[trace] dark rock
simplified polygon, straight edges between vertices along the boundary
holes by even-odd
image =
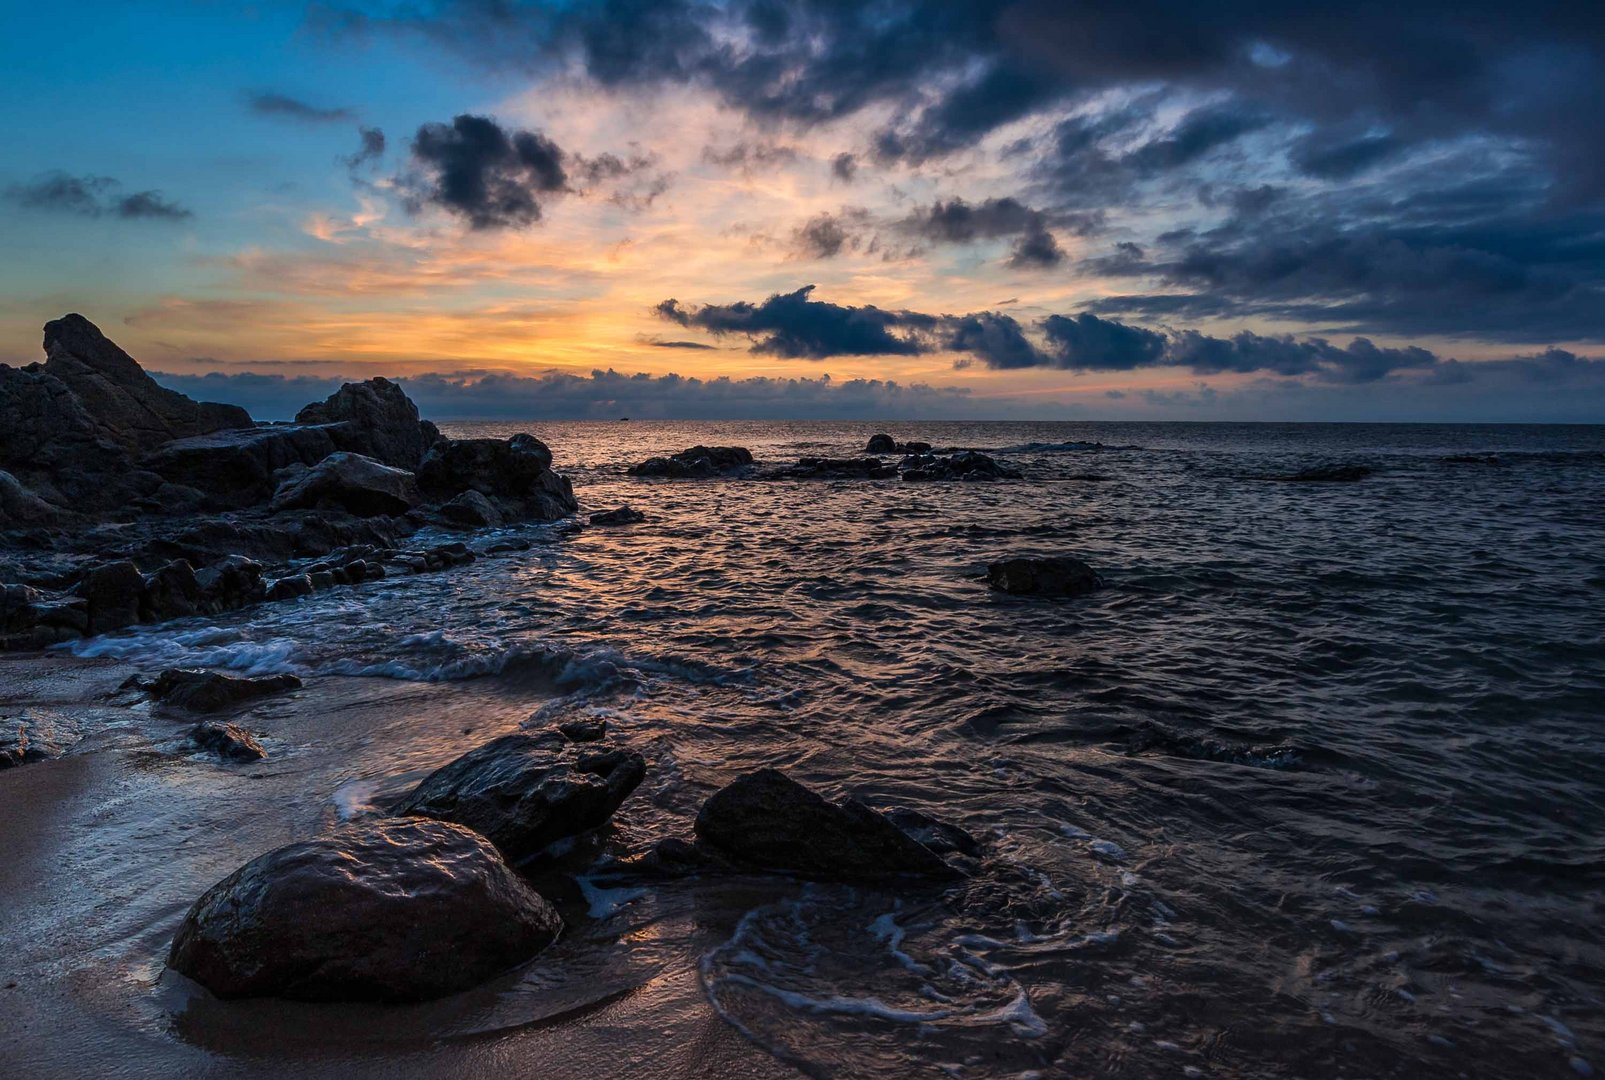
[[[605,737],[607,730],[606,721],[601,719],[577,719],[558,724],[557,729],[568,741],[577,743],[602,741]]]
[[[296,415],[296,423],[307,425],[335,425],[329,432],[340,449],[360,454],[390,466],[412,471],[418,468],[427,450],[441,439],[438,429],[420,421],[417,407],[396,384],[384,378],[374,378],[361,383],[347,383],[323,402],[307,405]]]
[[[629,474],[637,477],[704,478],[738,472],[753,464],[751,451],[741,447],[711,447],[698,445],[671,456],[652,458],[628,469]]]
[[[877,882],[913,877],[950,878],[958,874],[936,854],[900,830],[886,818],[854,799],[835,805],[774,769],[764,769],[742,776],[708,798],[694,823],[698,838],[740,862],[811,879]]]
[[[978,451],[960,451],[945,457],[928,454],[912,454],[899,465],[905,481],[987,481],[1023,478],[1023,474]]]
[[[197,669],[166,669],[154,679],[142,684],[152,697],[168,706],[196,712],[215,712],[255,699],[300,688],[303,682],[294,675],[280,674],[251,677],[238,677]]]
[[[9,472],[0,471],[0,529],[5,529],[58,524],[70,516],[67,512],[50,504],[24,485]]]
[[[89,634],[101,634],[139,622],[144,580],[136,565],[128,560],[101,565],[91,570],[72,591],[88,602]]]
[[[255,859],[207,891],[188,912],[169,953],[169,965],[224,998],[271,996],[310,1001],[421,1001],[464,990],[529,959],[557,937],[562,921],[550,905],[512,872],[489,843],[466,828],[413,818],[391,818],[343,827],[326,836],[282,847]]]
[[[332,587],[338,583],[331,571],[313,571],[306,576],[315,590],[320,590]]]
[[[243,761],[261,760],[267,757],[265,749],[250,733],[233,724],[215,721],[204,721],[192,728],[188,735],[189,742],[199,751],[215,753],[228,760]]]
[[[266,587],[262,580],[263,568],[260,563],[239,554],[221,559],[197,572],[196,577],[204,598],[203,607],[209,614],[232,610],[260,602],[266,597]]]
[[[370,457],[344,451],[331,454],[277,491],[272,499],[272,511],[277,512],[298,509],[340,509],[362,517],[402,515],[422,501],[415,478],[410,472],[386,465]]]
[[[269,601],[278,601],[291,599],[312,594],[315,590],[310,576],[306,574],[297,574],[278,579],[269,586],[265,598]]]
[[[50,598],[32,587],[18,583],[0,585],[0,650],[42,649],[54,644],[82,636],[89,628],[88,602],[80,597]]]
[[[211,497],[198,489],[164,481],[153,493],[135,500],[133,504],[146,513],[168,515],[190,514],[207,508],[213,501]]]
[[[47,358],[42,370],[65,384],[83,405],[101,435],[136,452],[145,451],[172,440],[254,426],[249,414],[238,406],[199,402],[160,386],[138,364],[81,315],[71,314],[44,325],[44,347]]]
[[[600,526],[609,526],[635,524],[643,522],[647,519],[645,514],[626,505],[612,510],[593,513],[589,519],[590,524]]]
[[[487,837],[511,860],[519,861],[539,853],[554,842],[602,826],[641,781],[646,770],[644,759],[634,751],[572,744],[557,735],[537,737],[519,733],[504,736],[467,753],[429,776],[394,808],[394,814],[429,817],[463,824]]]
[[[485,495],[474,489],[461,493],[442,505],[440,512],[443,517],[454,524],[474,528],[494,527],[503,524],[503,517]]]
[[[506,441],[487,439],[452,440],[436,446],[427,453],[417,476],[424,493],[434,500],[449,500],[466,491],[475,491],[486,497],[505,519],[556,520],[578,509],[568,479],[550,470],[551,452],[532,436],[522,435]]]
[[[1371,467],[1357,464],[1339,464],[1313,467],[1295,473],[1272,478],[1289,482],[1353,482],[1362,480],[1373,474],[1375,470]]]
[[[140,609],[140,620],[146,622],[158,622],[195,615],[201,611],[205,602],[205,595],[190,562],[180,559],[172,561],[145,577]]]
[[[930,443],[912,440],[900,445],[899,452],[911,455],[921,455],[930,453],[932,447]]]
[[[708,873],[725,872],[735,869],[731,863],[714,851],[671,836],[658,841],[643,854],[615,865],[614,869],[619,876],[630,878],[673,879]]]
[[[1041,558],[1016,558],[989,564],[986,578],[993,589],[1017,595],[1078,596],[1088,594],[1101,586],[1102,582],[1090,566],[1078,559],[1060,556]]]
[[[22,370],[0,364],[0,466],[30,495],[59,509],[69,506],[85,512],[113,508],[143,493],[130,479],[134,464],[125,446],[105,436],[68,385],[34,365]]]
[[[201,490],[223,505],[234,507],[254,506],[270,500],[278,485],[274,474],[296,465],[312,466],[338,450],[330,426],[269,425],[202,436],[169,442],[143,459],[142,465],[168,482]]]
[[[884,816],[901,830],[927,848],[939,855],[958,854],[974,857],[980,855],[980,844],[970,833],[957,826],[909,808],[892,808],[884,811]]]
[[[768,475],[772,479],[823,479],[830,480],[853,479],[880,479],[893,478],[898,475],[898,469],[877,458],[834,459],[813,457],[800,458],[798,465],[774,471]]]
[[[43,710],[31,709],[17,714],[0,716],[0,770],[62,756],[79,740],[80,735],[76,725],[60,714]]]
[[[866,453],[873,455],[880,454],[893,454],[899,452],[898,444],[891,435],[884,433],[877,433],[870,438],[866,447]]]

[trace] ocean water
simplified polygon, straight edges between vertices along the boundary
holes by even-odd
[[[79,655],[303,673],[315,687],[344,676],[388,680],[425,694],[466,683],[529,690],[534,722],[599,714],[653,766],[580,888],[584,919],[565,944],[599,987],[647,948],[691,963],[707,1010],[778,1061],[812,1076],[1578,1077],[1605,1064],[1605,427],[1364,425],[581,422],[442,426],[452,436],[532,432],[548,443],[588,512],[630,503],[649,521],[620,529],[561,523],[505,530],[532,545],[447,573],[386,580],[228,617],[135,629],[78,645]],[[982,873],[944,895],[781,882],[746,892],[701,881],[649,887],[609,880],[610,861],[688,828],[702,797],[741,771],[767,765],[882,807],[908,806],[962,825],[985,844]],[[699,443],[747,445],[763,463],[856,453],[881,429],[945,447],[979,447],[1025,471],[1025,481],[987,484],[634,480],[628,464]],[[985,564],[1006,556],[1072,554],[1093,564],[1109,587],[1083,600],[1016,599],[985,588]],[[319,782],[340,814],[361,813],[394,777],[331,772]],[[1360,483],[1290,484],[1266,478],[1329,462],[1375,467]],[[487,1010],[517,1017],[542,990],[523,983]],[[669,911],[701,911],[698,935],[663,934]]]

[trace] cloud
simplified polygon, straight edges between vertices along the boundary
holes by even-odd
[[[859,168],[858,156],[848,152],[843,152],[835,155],[831,161],[831,170],[833,177],[845,183],[851,183],[855,178]]]
[[[346,108],[327,108],[314,106],[300,100],[279,93],[259,92],[248,94],[246,99],[249,109],[258,115],[310,123],[329,123],[348,122],[355,119],[355,112]]]
[[[1047,217],[1043,212],[1029,207],[1012,197],[994,197],[972,205],[960,197],[938,202],[909,214],[898,226],[902,231],[931,242],[961,244],[1004,237],[1019,238],[1007,263],[1016,269],[1053,267],[1064,261],[1064,254],[1047,225]]]
[[[436,206],[465,219],[474,230],[529,227],[542,217],[541,199],[568,191],[563,151],[543,133],[520,130],[507,131],[489,117],[460,114],[449,125],[434,122],[420,127],[411,145],[415,171],[402,179],[409,194],[409,208],[417,212],[427,205]]]
[[[159,191],[147,190],[124,195],[117,192],[122,185],[114,178],[95,176],[73,176],[59,171],[44,175],[29,183],[11,186],[5,193],[8,200],[26,208],[93,218],[105,216],[133,219],[180,221],[194,216],[190,210],[168,200]]]
[[[376,127],[363,127],[358,130],[360,145],[356,152],[342,159],[347,168],[354,172],[381,159],[387,149],[387,140],[382,130]]]
[[[849,307],[810,299],[815,286],[808,285],[788,294],[774,294],[760,304],[741,302],[686,308],[673,298],[662,302],[654,310],[658,316],[688,328],[702,329],[717,336],[743,334],[754,340],[752,351],[788,358],[823,359],[836,356],[914,355],[930,351],[930,345],[921,339],[920,331],[934,328],[938,320],[911,312],[887,311],[871,305]]]

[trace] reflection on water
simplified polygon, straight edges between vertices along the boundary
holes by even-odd
[[[558,952],[497,988],[421,1009],[408,1028],[445,1041],[545,1025],[546,1038],[579,1040],[600,1015],[697,1012],[813,1076],[904,1076],[944,1068],[954,1075],[1574,1076],[1605,1060],[1601,897],[1605,882],[1605,623],[1605,431],[1595,428],[1011,424],[891,425],[893,436],[996,451],[1027,473],[1024,483],[638,481],[623,475],[629,462],[699,443],[748,445],[762,462],[862,450],[867,424],[543,424],[539,429],[590,511],[631,503],[650,520],[618,529],[565,523],[513,530],[537,543],[448,573],[371,583],[229,618],[126,631],[79,650],[149,664],[185,662],[306,674],[311,685],[285,709],[273,766],[299,779],[232,784],[233,816],[179,807],[157,831],[216,829],[218,857],[191,860],[161,910],[143,909],[154,956],[186,896],[283,835],[371,809],[427,768],[524,720],[599,714],[651,760],[652,775],[617,820],[600,867],[665,835],[684,835],[705,792],[744,769],[777,764],[807,782],[954,820],[985,841],[981,874],[947,895],[909,896],[761,881],[618,887],[601,877],[552,887],[572,926]],[[1112,585],[1088,600],[1052,603],[988,593],[978,576],[992,558],[1070,553],[1091,561]],[[282,1005],[219,1006],[177,991],[179,1040],[239,1055]],[[1336,461],[1376,467],[1361,484],[1290,484],[1262,479]],[[304,1038],[316,1058],[347,1037],[344,1020],[327,1040]],[[510,434],[518,426],[447,426],[450,434]],[[644,1069],[658,1034],[632,1032]],[[1445,461],[1459,454],[1495,455],[1497,464]],[[284,825],[240,827],[239,814]]]

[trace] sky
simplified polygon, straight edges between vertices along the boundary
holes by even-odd
[[[410,0],[404,3],[0,3],[0,363],[37,361],[43,322],[78,310],[173,387],[278,419],[350,378],[397,376],[436,418],[524,417],[1184,419],[1605,422],[1605,4],[1474,0],[1394,2],[963,0]]]

